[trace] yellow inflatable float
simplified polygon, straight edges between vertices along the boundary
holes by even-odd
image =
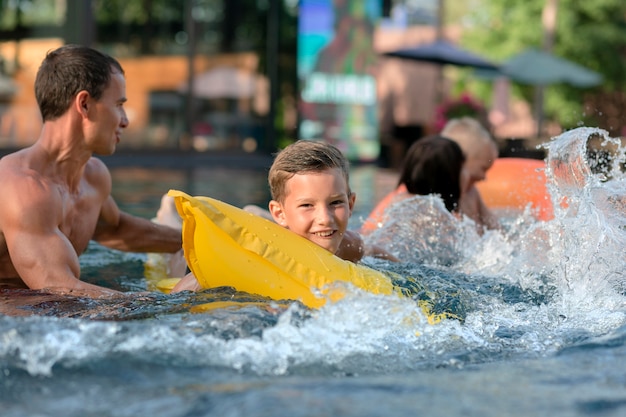
[[[212,288],[229,285],[240,291],[266,296],[278,300],[287,299],[298,300],[310,307],[319,307],[325,303],[325,295],[336,299],[342,295],[331,284],[338,281],[345,281],[365,290],[379,294],[391,294],[395,291],[389,277],[375,270],[340,259],[324,249],[276,224],[223,202],[207,197],[192,197],[180,191],[171,190],[168,194],[174,198],[178,212],[183,220],[183,248],[188,265],[203,288]]]
[[[170,190],[168,195],[174,197],[177,210],[183,221],[182,225],[183,247],[187,264],[203,288],[232,287],[236,290],[268,297],[275,300],[297,300],[309,307],[318,308],[325,304],[328,299],[334,301],[344,297],[346,286],[334,285],[343,282],[375,294],[391,294],[417,296],[419,305],[428,316],[430,322],[435,322],[445,317],[455,317],[457,315],[442,311],[436,314],[430,311],[433,303],[428,293],[417,282],[407,283],[407,279],[400,277],[401,287],[394,285],[393,275],[388,275],[365,266],[343,260],[317,245],[270,221],[218,200],[207,197],[192,197],[180,191]],[[179,279],[160,279],[156,287],[165,292],[172,288]],[[146,278],[153,278],[159,273],[146,267]]]

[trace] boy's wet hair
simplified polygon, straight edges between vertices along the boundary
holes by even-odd
[[[270,169],[268,177],[272,198],[276,201],[283,202],[285,197],[285,190],[287,181],[297,174],[308,173],[316,173],[331,169],[339,168],[344,176],[350,195],[349,178],[349,163],[341,151],[331,144],[307,140],[298,140],[285,148],[277,154]]]

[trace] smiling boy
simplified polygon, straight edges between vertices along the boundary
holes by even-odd
[[[269,172],[268,179],[273,200],[269,204],[269,210],[275,222],[326,249],[332,253],[337,253],[346,233],[349,219],[352,213],[356,197],[349,187],[349,173],[348,162],[338,149],[326,143],[300,140],[287,147],[278,154]],[[359,237],[351,234],[348,238],[353,242],[351,256],[343,253],[343,258],[354,261],[362,257],[362,245]],[[349,249],[343,248],[345,253]]]
[[[309,240],[345,260],[358,261],[364,256],[364,245],[358,233],[347,230],[349,220],[357,197],[349,188],[349,165],[342,153],[335,147],[328,143],[300,140],[284,148],[276,157],[270,169],[268,177],[272,198],[269,204],[269,210],[273,219],[276,223]],[[188,274],[173,288],[172,292],[201,289],[193,274]]]

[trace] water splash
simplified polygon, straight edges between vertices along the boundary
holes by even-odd
[[[605,131],[585,128],[564,133],[546,145],[549,151],[546,172],[555,209],[555,219],[544,222],[537,221],[527,212],[507,220],[505,230],[477,234],[475,226],[468,220],[459,221],[448,213],[439,199],[429,197],[406,201],[392,217],[395,227],[380,234],[405,261],[397,264],[366,258],[366,264],[405,277],[411,277],[446,308],[462,305],[465,320],[445,320],[435,325],[430,324],[413,298],[375,295],[352,289],[344,299],[310,311],[297,303],[278,303],[220,288],[195,294],[155,295],[116,300],[51,299],[31,304],[26,318],[0,316],[0,367],[6,374],[23,370],[33,375],[54,375],[55,369],[105,366],[112,362],[120,364],[143,363],[187,367],[203,367],[263,375],[316,374],[320,375],[377,373],[439,367],[457,367],[505,358],[549,354],[613,332],[626,322],[626,281],[623,275],[626,226],[624,208],[624,150],[619,141],[608,138]],[[130,277],[143,274],[141,261],[115,253],[111,259],[95,254],[93,270],[122,261]],[[213,303],[214,308],[200,306]]]
[[[397,256],[406,262],[420,262],[449,272],[467,274],[462,290],[468,292],[472,282],[478,288],[489,288],[490,294],[474,293],[474,314],[487,315],[491,324],[500,322],[505,314],[510,311],[512,322],[529,322],[546,331],[536,339],[548,339],[555,329],[588,329],[592,332],[603,332],[624,322],[624,299],[626,284],[624,273],[626,238],[626,182],[624,178],[625,150],[621,140],[611,138],[601,129],[579,128],[555,137],[545,146],[548,150],[546,174],[551,199],[555,208],[555,219],[545,222],[535,220],[528,211],[508,220],[504,231],[489,231],[481,236],[475,233],[475,226],[468,218],[460,222],[448,213],[438,198],[417,196],[396,205],[389,211],[385,226],[372,234],[369,241],[390,249]],[[495,292],[499,286],[509,292],[529,295],[513,307]],[[528,299],[541,300],[538,306]],[[469,314],[468,323],[476,318]]]
[[[598,295],[605,294],[615,291],[623,295],[625,254],[623,249],[626,245],[626,179],[623,168],[626,157],[626,150],[619,139],[610,138],[605,130],[589,128],[579,128],[552,139],[546,146],[548,150],[547,167],[548,185],[555,209],[555,218],[546,229],[550,243],[548,261],[552,267],[552,274],[562,292],[564,306],[570,311],[582,308],[586,311],[592,310],[598,303]]]

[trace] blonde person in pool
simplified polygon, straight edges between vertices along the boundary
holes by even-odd
[[[271,191],[272,199],[269,204],[269,212],[276,223],[307,239],[346,260],[357,261],[365,255],[364,247],[360,234],[346,230],[357,197],[349,187],[349,163],[338,149],[326,143],[300,140],[288,146],[277,155],[270,169],[268,179]],[[172,292],[202,289],[191,272],[175,286]]]
[[[440,135],[455,141],[460,147],[465,157],[464,170],[468,173],[469,179],[465,185],[458,203],[458,212],[472,219],[480,228],[496,229],[500,227],[498,219],[485,204],[475,184],[485,179],[487,171],[492,167],[494,162],[498,157],[498,150],[488,131],[475,119],[468,117],[463,117],[449,120]]]

